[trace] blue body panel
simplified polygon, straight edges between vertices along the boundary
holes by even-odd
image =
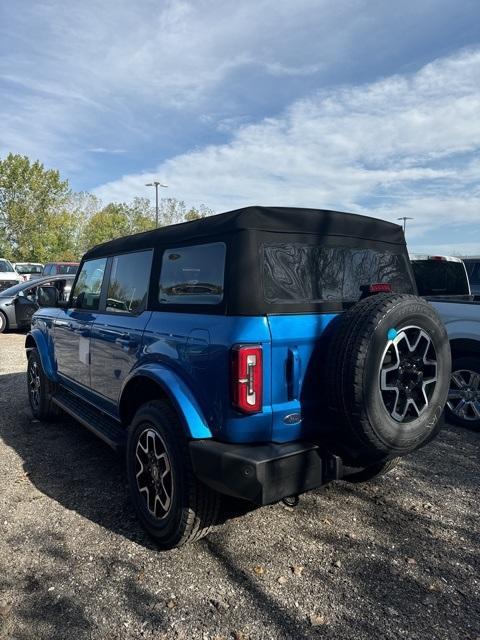
[[[114,418],[120,419],[120,404],[123,393],[133,379],[139,376],[154,380],[172,400],[180,414],[191,438],[212,438],[231,443],[286,442],[302,439],[312,427],[305,418],[306,410],[312,410],[317,420],[321,420],[321,410],[315,386],[305,384],[315,350],[324,331],[335,316],[331,314],[313,314],[266,316],[233,316],[170,312],[145,312],[137,316],[116,315],[58,309],[41,309],[35,314],[31,334],[37,344],[47,376],[63,385]],[[263,411],[252,415],[243,415],[232,409],[230,384],[231,348],[237,344],[260,344],[263,350]]]
[[[317,420],[321,420],[322,413],[319,406],[319,388],[315,389],[315,384],[305,385],[311,362],[319,340],[328,325],[336,315],[330,314],[304,314],[300,315],[286,315],[268,316],[271,338],[271,367],[273,374],[271,378],[271,399],[273,419],[272,430],[272,441],[283,442],[300,439],[316,425],[306,424],[305,413],[314,413]]]

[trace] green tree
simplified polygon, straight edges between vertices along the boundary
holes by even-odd
[[[75,252],[73,237],[64,236],[75,223],[67,209],[69,194],[68,182],[61,179],[58,171],[45,169],[39,161],[32,162],[25,156],[10,154],[4,160],[0,160],[0,244],[4,253],[15,261],[29,260],[42,262],[53,258],[58,259]]]
[[[198,208],[194,207],[187,209],[185,202],[174,198],[162,198],[159,203],[159,226],[164,226],[202,218],[211,215],[215,212],[204,205],[200,205]]]
[[[95,213],[88,218],[83,228],[81,244],[83,252],[95,245],[118,237],[149,230],[154,228],[154,220],[148,199],[139,198],[135,198],[132,203],[111,203]]]

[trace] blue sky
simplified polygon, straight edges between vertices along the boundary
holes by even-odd
[[[73,3],[62,0],[23,0],[0,4],[0,157],[11,151],[26,154],[60,170],[75,190],[89,190],[106,201],[150,195],[144,184],[156,176],[170,186],[163,193],[220,211],[248,204],[313,206],[355,211],[393,220],[405,214],[414,218],[406,234],[413,251],[480,253],[480,1],[406,0],[402,3],[370,0],[274,0],[238,1],[85,0]]]

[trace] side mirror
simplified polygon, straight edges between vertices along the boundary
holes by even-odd
[[[56,307],[58,300],[58,290],[53,286],[41,286],[37,288],[36,297],[36,301],[39,307]]]

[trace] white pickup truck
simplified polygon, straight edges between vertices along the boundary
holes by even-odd
[[[427,298],[440,314],[446,327],[450,342],[452,354],[452,371],[450,389],[446,409],[447,419],[451,422],[480,431],[480,304],[471,293],[470,285],[464,263],[461,259],[447,256],[423,256],[411,255],[411,259],[419,294]]]

